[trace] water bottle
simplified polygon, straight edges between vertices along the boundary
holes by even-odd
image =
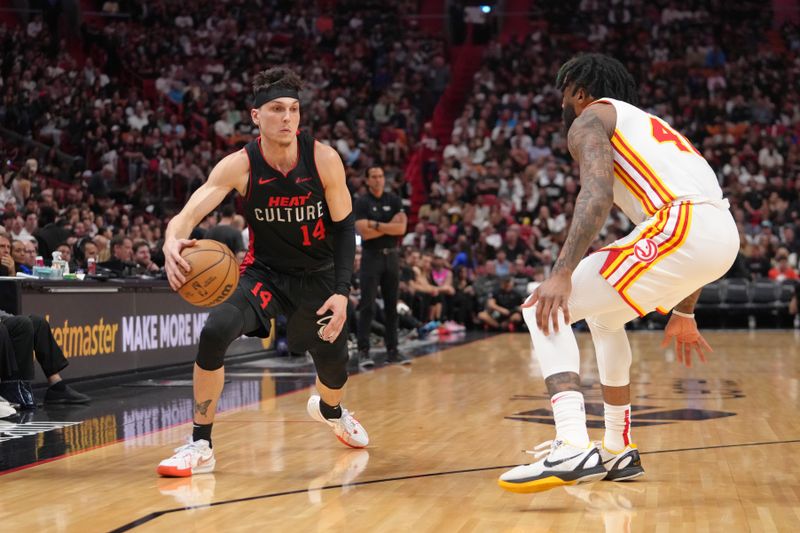
[[[51,265],[53,272],[53,279],[62,279],[64,274],[67,272],[67,266],[66,261],[63,260],[61,256],[61,252],[57,251],[52,252],[52,261]]]

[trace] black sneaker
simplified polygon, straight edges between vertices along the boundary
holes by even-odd
[[[608,473],[604,479],[608,481],[628,481],[643,476],[645,472],[642,466],[639,452],[636,445],[632,443],[628,444],[623,450],[617,453],[607,450],[602,442],[594,442],[600,453],[603,463]]]
[[[395,349],[396,350],[390,350],[387,352],[386,363],[389,364],[393,364],[408,365],[412,364],[411,358]]]
[[[90,397],[75,390],[66,384],[62,390],[56,390],[51,387],[47,389],[44,400],[44,404],[85,404],[90,402]]]
[[[358,354],[359,368],[372,368],[376,365],[370,354],[368,349],[359,349]]]
[[[30,383],[23,380],[7,380],[0,382],[0,395],[6,399],[9,403],[17,405],[19,410],[35,410],[37,406],[35,401]]]

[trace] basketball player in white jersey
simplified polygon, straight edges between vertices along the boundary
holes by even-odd
[[[645,473],[630,434],[630,379],[631,349],[623,326],[631,320],[655,310],[672,314],[665,330],[664,347],[675,338],[677,359],[690,367],[694,350],[702,361],[710,348],[698,331],[693,311],[702,287],[722,276],[732,264],[740,244],[737,229],[713,170],[689,141],[664,121],[636,107],[637,98],[635,82],[620,62],[602,54],[585,54],[572,59],[560,68],[556,84],[563,93],[563,114],[571,154],[579,162],[581,187],[566,241],[548,279],[538,286],[525,304],[523,312],[551,399],[556,428],[556,439],[538,445],[534,454],[540,461],[513,469],[500,476],[499,486],[514,492],[538,492],[559,486],[605,479],[617,481],[637,478]],[[585,318],[588,323],[595,348],[604,401],[605,434],[602,442],[594,444],[589,440],[579,377],[580,355],[570,324]],[[602,228],[614,203],[637,225],[628,236],[584,258],[588,248]]]

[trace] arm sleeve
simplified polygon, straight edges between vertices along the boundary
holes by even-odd
[[[332,222],[332,228],[334,255],[334,266],[335,282],[334,293],[348,296],[350,292],[351,279],[353,275],[355,252],[356,248],[355,241],[355,218],[352,211],[343,220],[336,222]]]

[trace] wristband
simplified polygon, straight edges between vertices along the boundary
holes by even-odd
[[[695,314],[693,313],[684,313],[674,309],[672,311],[672,315],[676,315],[680,317],[691,319],[695,318]]]

